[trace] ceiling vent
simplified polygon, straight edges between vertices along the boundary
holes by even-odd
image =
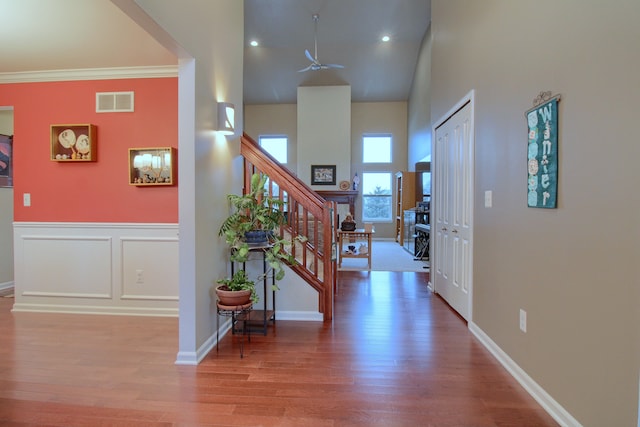
[[[96,93],[96,112],[100,113],[111,112],[134,112],[134,92],[130,92],[104,92]]]

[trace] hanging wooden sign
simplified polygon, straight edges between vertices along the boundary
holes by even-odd
[[[534,101],[534,107],[525,113],[528,127],[527,168],[528,173],[527,184],[527,206],[535,208],[557,208],[558,153],[558,103],[560,99],[560,95],[551,96],[551,92],[542,92]]]

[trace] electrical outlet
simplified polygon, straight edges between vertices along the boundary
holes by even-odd
[[[520,315],[519,322],[520,330],[525,333],[527,332],[527,314],[525,310],[521,309],[520,310]]]
[[[143,270],[139,269],[140,270],[136,270],[136,283],[138,284],[142,284],[144,283],[144,279]]]

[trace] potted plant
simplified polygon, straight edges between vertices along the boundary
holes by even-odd
[[[248,303],[250,301],[254,303],[258,302],[258,296],[255,289],[255,282],[249,279],[245,271],[243,270],[239,270],[230,278],[219,279],[217,283],[221,284],[216,288],[216,292],[221,305],[230,306],[241,306]]]
[[[247,261],[251,250],[262,250],[267,264],[269,268],[267,272],[260,275],[256,280],[262,280],[267,275],[274,278],[274,285],[285,276],[284,264],[296,264],[296,259],[284,249],[292,243],[279,237],[280,227],[286,224],[287,218],[284,210],[285,202],[278,198],[270,196],[266,186],[269,178],[266,174],[252,174],[250,189],[246,194],[242,195],[229,194],[227,198],[232,206],[232,214],[225,219],[219,230],[219,236],[224,236],[226,242],[231,249],[231,261],[241,263]],[[302,237],[296,239],[303,241]],[[228,281],[233,279],[223,279]]]

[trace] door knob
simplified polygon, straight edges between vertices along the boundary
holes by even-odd
[[[446,232],[448,229],[445,227],[444,226],[441,230],[441,231]]]
[[[453,229],[452,232],[453,233],[458,233],[458,230],[457,229]]]

